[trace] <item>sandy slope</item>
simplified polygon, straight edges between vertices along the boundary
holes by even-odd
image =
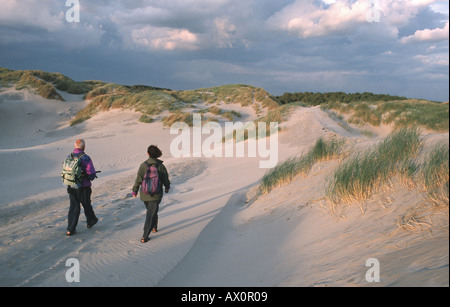
[[[76,127],[68,127],[67,122],[58,125],[55,119],[44,117],[44,125],[52,122],[55,132],[37,134],[33,133],[39,124],[22,127],[24,136],[13,141],[9,135],[2,135],[2,144],[8,144],[0,150],[3,172],[0,184],[3,197],[0,210],[1,230],[1,285],[49,286],[65,284],[65,261],[73,256],[81,261],[83,286],[99,285],[148,286],[154,285],[180,261],[191,247],[199,234],[223,207],[234,192],[256,182],[265,172],[258,167],[259,159],[188,159],[174,160],[169,153],[170,142],[174,137],[158,123],[152,124],[138,124],[139,115],[129,111],[110,111]],[[100,223],[90,230],[85,229],[82,216],[77,237],[65,238],[67,206],[67,196],[59,177],[61,162],[72,149],[75,138],[84,138],[87,142],[87,152],[92,158],[97,169],[102,170],[101,178],[94,182],[93,200]],[[138,167],[146,158],[146,148],[151,144],[157,144],[166,154],[164,159],[171,175],[173,186],[171,194],[164,198],[160,214],[161,230],[148,245],[140,244],[145,211],[142,203],[137,199],[127,198],[133,184]],[[19,112],[15,103],[19,102],[30,105],[37,113],[45,115],[46,107],[37,96],[25,101],[9,99],[9,94],[2,96],[1,109],[12,113]],[[18,121],[4,122],[6,131],[13,130]],[[35,142],[31,146],[27,145],[31,138]]]
[[[328,162],[315,166],[309,178],[299,178],[288,186],[271,193],[269,197],[244,205],[245,195],[237,193],[215,220],[207,226],[190,252],[176,268],[164,278],[160,286],[182,286],[188,284],[194,286],[223,286],[232,285],[245,287],[254,286],[268,287],[279,286],[448,286],[448,232],[436,229],[431,233],[409,233],[399,230],[396,224],[397,218],[403,215],[408,208],[417,201],[419,195],[411,193],[404,187],[389,195],[394,200],[385,208],[375,201],[368,202],[369,208],[363,216],[358,207],[351,207],[346,213],[345,219],[338,219],[330,213],[327,204],[321,199],[324,174],[329,174],[335,164]],[[381,283],[369,284],[364,277],[367,271],[366,260],[377,257],[381,265]]]
[[[433,228],[415,232],[407,232],[399,229],[397,221],[426,199],[422,193],[408,188],[394,181],[392,189],[378,193],[365,203],[339,209],[336,213],[332,213],[330,206],[323,197],[327,179],[337,165],[338,161],[317,163],[306,178],[300,177],[290,184],[273,192],[267,197],[255,198],[255,188],[242,192],[237,192],[215,220],[208,225],[199,237],[192,249],[179,265],[162,280],[159,286],[216,286],[221,287],[230,285],[246,287],[253,286],[271,287],[278,286],[449,286],[449,274],[448,214],[438,214],[433,221]],[[357,131],[343,129],[317,108],[297,110],[287,124],[288,132],[281,136],[281,142],[294,148],[294,143],[301,144],[299,152],[305,151],[321,135],[328,136],[332,135],[343,136],[357,148],[371,146],[376,140],[362,139]],[[379,283],[367,283],[366,274],[371,267],[366,265],[366,260],[377,258],[381,265]],[[448,133],[425,135],[426,146],[439,141],[448,141]]]
[[[253,199],[255,186],[266,170],[259,168],[259,158],[195,158],[173,159],[169,150],[173,136],[158,123],[142,124],[137,122],[139,115],[130,111],[113,111],[99,115],[76,127],[68,127],[68,119],[85,104],[80,97],[65,95],[66,103],[49,101],[27,93],[8,90],[0,94],[0,166],[2,170],[0,181],[0,286],[292,286],[369,286],[364,277],[366,259],[376,257],[381,263],[381,286],[395,285],[448,286],[448,232],[436,228],[433,232],[409,233],[397,230],[396,221],[419,197],[399,185],[393,193],[379,196],[367,204],[367,211],[363,216],[357,205],[342,213],[347,218],[339,219],[330,213],[327,204],[322,200],[325,181],[338,162],[334,161],[317,164],[307,178],[301,178],[263,198]],[[71,151],[75,138],[86,138],[87,151],[102,174],[94,183],[93,203],[100,222],[90,230],[85,228],[85,217],[81,216],[77,235],[69,238],[65,236],[68,200],[59,178],[61,161]],[[139,164],[146,159],[146,147],[151,144],[161,146],[174,188],[163,200],[160,213],[160,230],[147,245],[139,243],[145,214],[143,204],[137,199],[128,198]],[[337,135],[356,145],[374,142],[363,137],[355,130],[346,130],[318,108],[297,109],[280,134],[279,160],[303,153],[321,136]],[[73,257],[80,260],[80,284],[70,284],[65,281],[66,260]],[[390,199],[387,206],[377,205],[377,199]],[[440,139],[448,135],[432,136]]]

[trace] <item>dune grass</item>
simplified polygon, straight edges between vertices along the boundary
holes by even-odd
[[[178,122],[186,123],[189,127],[193,127],[193,117],[191,113],[187,113],[179,110],[172,112],[167,116],[161,119],[164,126],[169,127]]]
[[[259,195],[266,195],[276,188],[280,187],[289,183],[294,180],[294,178],[301,174],[305,175],[308,174],[312,166],[316,163],[338,157],[343,147],[343,141],[335,139],[326,140],[321,138],[316,141],[314,146],[305,154],[299,157],[291,158],[278,165],[273,169],[269,170],[263,177],[258,190]]]
[[[256,101],[263,106],[273,110],[281,105],[276,98],[268,93],[264,89],[242,84],[231,84],[217,87],[198,89],[196,90],[180,91],[171,92],[176,98],[189,103],[203,102],[208,104],[212,104],[218,102],[223,102],[227,104],[234,103],[239,103],[242,107],[254,105]]]
[[[273,131],[271,129],[271,123],[278,123],[278,125],[288,120],[290,114],[292,113],[293,109],[300,106],[299,104],[291,104],[287,105],[284,105],[277,108],[273,109],[267,111],[266,115],[262,116],[258,118],[254,121],[256,128],[255,134],[257,140],[259,137],[259,132],[258,128],[260,123],[265,123],[266,125],[265,133],[266,137],[269,137]],[[233,131],[233,135],[228,135],[224,136],[222,141],[224,142],[231,139],[236,139],[237,131]],[[243,142],[249,138],[249,132],[245,126],[242,132],[243,134]],[[278,131],[280,131],[282,127],[278,127]],[[233,114],[238,116],[239,114]]]
[[[235,118],[241,118],[242,114],[238,112],[233,110],[229,111],[223,110],[216,106],[211,106],[213,107],[206,108],[198,111],[198,113],[202,114],[209,113],[223,118],[231,122],[235,121]],[[218,118],[209,118],[206,120],[211,121],[213,121],[218,122]]]
[[[408,128],[399,130],[393,133],[371,150],[356,154],[350,157],[337,168],[326,191],[328,199],[333,203],[351,203],[364,200],[368,198],[385,184],[396,174],[410,174],[414,172],[405,172],[405,169],[411,169],[411,160],[416,158],[422,146],[420,138],[421,131],[417,128]]]
[[[27,71],[22,74],[20,78],[16,84],[16,89],[19,90],[27,88],[28,89],[33,89],[41,96],[48,99],[58,100],[65,101],[57,92],[53,85],[44,81],[44,80],[37,78],[31,71]]]
[[[336,101],[325,103],[321,105],[321,109],[333,110],[339,113],[339,115],[348,115],[347,122],[358,125],[370,124],[374,126],[380,126],[381,124],[392,125],[397,129],[410,128],[414,126],[419,126],[431,130],[439,132],[449,132],[449,105],[436,102],[422,100],[410,99],[409,100],[366,102],[361,102],[341,103]]]
[[[154,122],[154,118],[151,117],[147,115],[143,115],[139,118],[139,122],[144,123],[152,123]]]
[[[427,193],[432,205],[437,209],[449,209],[449,145],[442,143],[435,146],[426,157],[424,162],[419,169],[418,180],[418,186]]]
[[[147,90],[133,93],[130,88],[114,84],[108,84],[94,90],[87,94],[87,97],[92,98],[92,101],[84,109],[77,113],[77,114],[71,123],[72,126],[83,122],[101,111],[108,111],[111,109],[128,109],[140,112],[144,115],[149,117],[158,115],[165,111],[174,112],[182,109],[186,106],[184,102],[178,100],[166,91],[160,90]]]
[[[176,118],[191,125],[191,121],[184,115],[180,115],[184,109],[191,107],[193,103],[201,102],[208,104],[212,104],[220,102],[231,103],[239,103],[243,106],[255,104],[267,107],[270,111],[280,107],[279,103],[272,96],[262,89],[244,85],[229,85],[213,88],[185,91],[175,91],[145,86],[136,86],[132,87],[115,84],[98,84],[90,91],[85,95],[85,99],[92,100],[87,107],[78,113],[71,123],[71,125],[76,125],[90,118],[99,112],[117,108],[130,109],[140,112],[144,115],[149,116],[156,116],[168,110],[171,114],[166,119],[164,124],[169,125]],[[240,113],[233,111],[225,111],[220,109],[216,106],[211,106],[207,111],[231,121],[236,117],[241,117]]]
[[[4,68],[0,68],[0,86],[10,86],[11,84],[15,84],[16,89],[19,90],[26,88],[35,90],[37,93],[45,98],[63,101],[63,98],[58,94],[56,90],[64,91],[71,94],[85,94],[100,84],[99,82],[93,81],[77,82],[59,73],[53,73],[36,70],[21,70],[15,71]]]
[[[448,143],[441,143],[431,149],[431,150],[425,157],[421,163],[418,163],[412,186],[416,188],[421,192],[425,192],[427,196],[423,200],[412,207],[403,215],[398,218],[397,224],[400,229],[411,232],[417,232],[430,231],[435,227],[439,227],[448,228],[449,194],[449,147]],[[432,218],[438,213],[444,213],[441,216],[444,220],[438,218],[436,219]]]

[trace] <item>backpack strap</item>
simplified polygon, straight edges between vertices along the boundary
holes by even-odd
[[[78,159],[80,167],[81,168],[82,159],[82,157],[86,156],[85,152],[84,154],[83,152],[82,154],[77,157],[76,157]],[[82,181],[82,179],[85,175],[86,175],[85,170],[81,169],[81,170],[82,172],[82,177],[80,180]],[[75,158],[75,156],[74,153],[71,153],[72,158]]]
[[[159,173],[159,166],[163,164],[161,162],[157,160],[156,163],[148,163],[147,161],[143,162],[146,164],[147,168],[148,168],[153,165],[153,167],[154,165],[157,169]]]
[[[76,157],[78,159],[80,159],[87,154],[83,153],[82,154]],[[72,153],[69,155],[73,158],[75,158],[75,156],[75,155],[76,154]]]

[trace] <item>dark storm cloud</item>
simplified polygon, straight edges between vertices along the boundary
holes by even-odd
[[[379,0],[380,21],[368,23],[367,14],[375,0],[311,0],[293,1],[251,0],[247,1],[227,0],[206,1],[202,0],[81,1],[80,23],[68,23],[64,17],[68,9],[63,0],[38,1],[34,0],[3,0],[0,15],[0,66],[16,69],[38,69],[62,72],[77,80],[96,79],[127,84],[147,84],[177,89],[198,88],[233,83],[247,83],[265,88],[276,95],[287,91],[334,91],[357,92],[369,91],[448,101],[448,1],[422,0]]]

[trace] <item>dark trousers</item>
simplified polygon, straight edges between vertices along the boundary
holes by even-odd
[[[158,217],[159,205],[161,202],[161,200],[157,201],[148,201],[144,202],[144,204],[147,210],[146,218],[144,226],[144,231],[143,238],[148,238],[152,229],[154,228],[157,229],[158,225]]]
[[[67,230],[71,232],[75,231],[77,226],[81,210],[80,203],[83,207],[84,211],[88,225],[92,224],[97,219],[94,212],[91,202],[92,189],[89,187],[77,189],[73,189],[69,187],[68,190],[69,198],[70,202],[70,206],[68,214],[68,226]]]

